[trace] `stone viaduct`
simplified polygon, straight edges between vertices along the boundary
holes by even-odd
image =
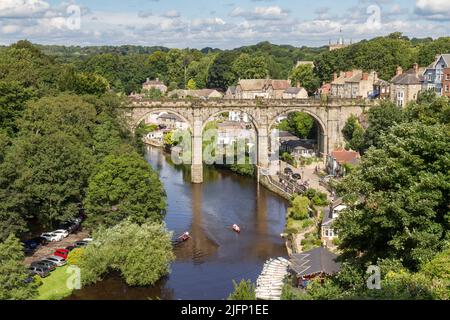
[[[125,108],[128,124],[132,132],[149,115],[156,112],[166,112],[177,115],[189,124],[192,136],[192,183],[203,183],[203,170],[202,133],[207,122],[213,117],[226,112],[242,112],[248,114],[256,130],[257,142],[257,153],[258,171],[269,167],[269,141],[270,131],[279,116],[287,115],[292,112],[304,112],[310,115],[317,121],[319,129],[318,136],[319,149],[325,158],[334,148],[343,146],[342,130],[348,118],[352,115],[359,116],[375,104],[372,102],[363,100],[331,99],[324,101],[317,99],[291,100],[183,100],[153,100],[130,98],[128,104]]]

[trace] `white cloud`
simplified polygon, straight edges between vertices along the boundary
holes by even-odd
[[[39,13],[43,13],[49,9],[50,5],[46,1],[38,0],[0,0],[0,17],[15,18],[31,17]]]
[[[419,15],[431,20],[450,20],[450,0],[416,0],[416,5],[415,12]]]
[[[286,18],[289,12],[283,9],[278,6],[271,6],[269,7],[257,7],[252,11],[247,11],[239,7],[237,7],[229,14],[233,17],[242,17],[249,20],[277,20]]]

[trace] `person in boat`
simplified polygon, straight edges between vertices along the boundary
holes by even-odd
[[[240,233],[241,231],[240,227],[236,224],[235,223],[232,227],[235,232]]]
[[[190,238],[190,234],[189,232],[185,232],[184,234],[179,237],[179,238],[181,241],[185,241],[189,239]]]

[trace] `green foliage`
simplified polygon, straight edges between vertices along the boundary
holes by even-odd
[[[285,162],[295,167],[297,166],[297,163],[295,159],[291,154],[287,152],[283,152],[281,155],[280,159]]]
[[[325,206],[329,204],[326,194],[317,190],[313,188],[308,188],[310,189],[307,189],[304,195],[305,196],[310,200],[311,200],[314,205],[319,206]]]
[[[314,126],[314,120],[312,116],[303,112],[294,112],[289,114],[287,119],[283,120],[279,126],[279,129],[283,131],[288,131],[293,134],[300,138],[308,138],[310,135]]]
[[[368,113],[368,127],[364,135],[364,145],[366,149],[372,146],[380,147],[380,142],[381,136],[393,126],[401,123],[405,120],[405,116],[401,108],[397,107],[396,105],[391,102],[383,102],[378,106],[376,106],[370,109]]]
[[[187,88],[191,90],[195,90],[197,89],[197,85],[194,79],[191,79],[188,81]]]
[[[301,220],[308,219],[309,217],[309,209],[310,201],[307,197],[301,196],[296,196],[291,202],[291,206],[288,210],[288,215],[294,219],[295,220]]]
[[[268,74],[268,69],[265,58],[259,55],[251,55],[246,53],[242,53],[233,63],[232,69],[238,78],[245,79],[265,79]]]
[[[233,281],[234,291],[228,298],[228,300],[245,301],[257,300],[256,299],[256,295],[255,286],[250,280],[244,281],[246,280],[242,280],[239,284],[235,281]]]
[[[38,295],[37,300],[61,300],[71,295],[73,290],[66,285],[71,275],[68,271],[68,266],[64,266],[55,270],[47,277],[43,279],[41,284],[38,289]]]
[[[365,132],[360,124],[358,119],[356,116],[352,115],[347,121],[342,131],[342,133],[347,143],[347,148],[358,151],[362,151],[364,147],[364,136]]]
[[[113,227],[108,229],[102,228],[94,234],[96,241],[86,247],[80,265],[83,285],[91,284],[100,280],[103,275],[112,270],[119,270],[127,284],[133,286],[147,286],[155,284],[162,277],[169,273],[169,265],[174,260],[174,256],[172,252],[171,235],[162,224],[146,223],[138,225],[126,220]]]
[[[104,158],[104,160],[95,167],[89,181],[86,198],[84,202],[85,207],[89,215],[86,223],[92,227],[100,225],[112,226],[127,218],[136,223],[142,224],[148,221],[161,222],[164,217],[166,207],[165,194],[161,183],[156,172],[151,167],[140,155],[135,152],[125,154],[111,155]]]
[[[308,64],[303,64],[293,69],[290,75],[290,78],[292,82],[292,86],[296,87],[298,83],[307,90],[309,94],[314,94],[320,86],[320,80],[314,75],[313,70],[313,66]]]
[[[4,242],[0,242],[0,300],[22,300],[33,299],[37,294],[37,285],[33,282],[26,284],[25,281],[29,276],[26,268],[23,262],[24,256],[22,243],[20,243],[18,239],[11,235]]]
[[[157,100],[161,98],[162,97],[162,93],[159,89],[155,88],[151,88],[151,89],[144,92],[144,97],[148,99]]]
[[[363,158],[360,166],[337,187],[347,198],[364,199],[345,212],[337,219],[336,226],[342,241],[341,248],[345,253],[353,257],[359,256],[366,261],[375,261],[380,258],[392,257],[402,259],[407,267],[414,270],[422,263],[427,261],[437,252],[441,250],[449,231],[448,206],[448,182],[449,176],[448,165],[450,150],[450,137],[447,125],[426,125],[415,121],[394,126],[380,138],[380,149],[370,149]]]
[[[10,135],[16,134],[18,130],[17,125],[17,121],[23,113],[26,107],[26,102],[34,96],[33,90],[29,88],[25,88],[17,81],[0,81],[0,129]]]
[[[77,94],[84,94],[101,95],[105,93],[109,88],[109,84],[107,80],[103,77],[95,73],[87,72],[76,72],[71,68],[64,72],[59,83],[59,87],[61,91],[71,91]]]
[[[70,265],[79,266],[83,258],[85,249],[83,248],[75,248],[77,249],[73,249],[69,254],[67,258],[67,263]]]

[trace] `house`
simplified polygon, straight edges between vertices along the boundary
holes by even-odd
[[[236,99],[236,86],[230,86],[227,90],[225,94],[225,98],[228,99]]]
[[[320,95],[330,95],[331,91],[331,83],[323,83],[321,87],[318,89],[317,94]]]
[[[295,277],[297,287],[306,288],[308,284],[308,282],[314,279],[324,279],[341,271],[341,264],[337,260],[338,256],[327,249],[322,247],[320,247],[301,253],[293,253],[290,260],[290,270]]]
[[[188,97],[203,99],[218,99],[223,98],[223,94],[220,92],[214,89],[204,89],[192,90],[176,89],[178,90],[174,90],[169,93],[169,97],[177,97],[180,99],[185,99]]]
[[[163,141],[162,140],[164,136],[164,131],[160,130],[156,130],[156,131],[151,132],[146,135],[147,139],[159,140]]]
[[[387,81],[380,79],[374,82],[373,90],[373,94],[369,98],[376,99],[390,99],[390,94],[391,84]]]
[[[450,96],[450,88],[448,87],[450,84],[450,69],[450,54],[440,54],[442,55],[437,55],[435,61],[423,71],[423,81],[422,90],[434,90],[438,96]]]
[[[248,123],[250,122],[249,116],[247,113],[239,111],[230,111],[228,115],[228,120],[231,121],[241,122]]]
[[[158,116],[157,120],[157,124],[161,127],[170,130],[187,130],[188,128],[188,124],[182,119],[178,116],[173,114],[163,113],[162,113]]]
[[[236,142],[240,139],[249,140],[250,143],[255,141],[255,135],[252,129],[251,125],[242,122],[230,121],[225,121],[218,124],[217,132],[218,132],[217,144],[225,146],[230,145]]]
[[[360,156],[359,152],[353,151],[348,151],[344,149],[341,149],[332,151],[330,155],[328,155],[327,160],[327,170],[330,175],[337,177],[341,177],[345,176],[346,172],[345,165],[349,164],[353,165],[357,165],[360,160]]]
[[[288,80],[257,79],[256,79],[247,79],[243,80],[240,80],[236,88],[236,99],[254,99],[258,98],[271,99],[282,99],[284,93],[287,89],[291,87],[291,82]]]
[[[280,152],[284,153],[285,152],[289,153],[297,159],[306,157],[307,158],[316,156],[317,153],[316,142],[315,140],[307,139],[301,139],[294,135],[286,131],[278,131],[278,143]]]
[[[333,80],[331,83],[331,97],[351,99],[360,98],[368,98],[373,92],[375,83],[378,79],[378,75],[375,71],[369,72],[365,72],[356,69],[351,71],[341,72],[339,76],[335,73],[333,76]]]
[[[408,102],[412,101],[416,101],[419,93],[422,89],[422,84],[424,79],[423,76],[424,68],[419,68],[418,64],[414,64],[413,68],[405,72],[403,70],[400,66],[397,69],[396,74],[391,80],[391,99],[396,105],[400,107],[404,107]]]
[[[304,88],[300,87],[290,87],[284,91],[283,95],[283,99],[307,99],[308,97],[308,93]]]
[[[154,80],[150,80],[148,77],[146,81],[143,85],[142,88],[144,91],[148,91],[152,89],[156,89],[160,91],[164,94],[165,93],[166,93],[168,89],[166,85],[157,78]]]
[[[341,198],[331,204],[329,208],[326,208],[323,220],[321,226],[321,239],[326,247],[332,247],[333,245],[332,241],[337,238],[337,234],[333,227],[333,223],[335,220],[343,210],[347,209],[347,206],[343,204]]]

